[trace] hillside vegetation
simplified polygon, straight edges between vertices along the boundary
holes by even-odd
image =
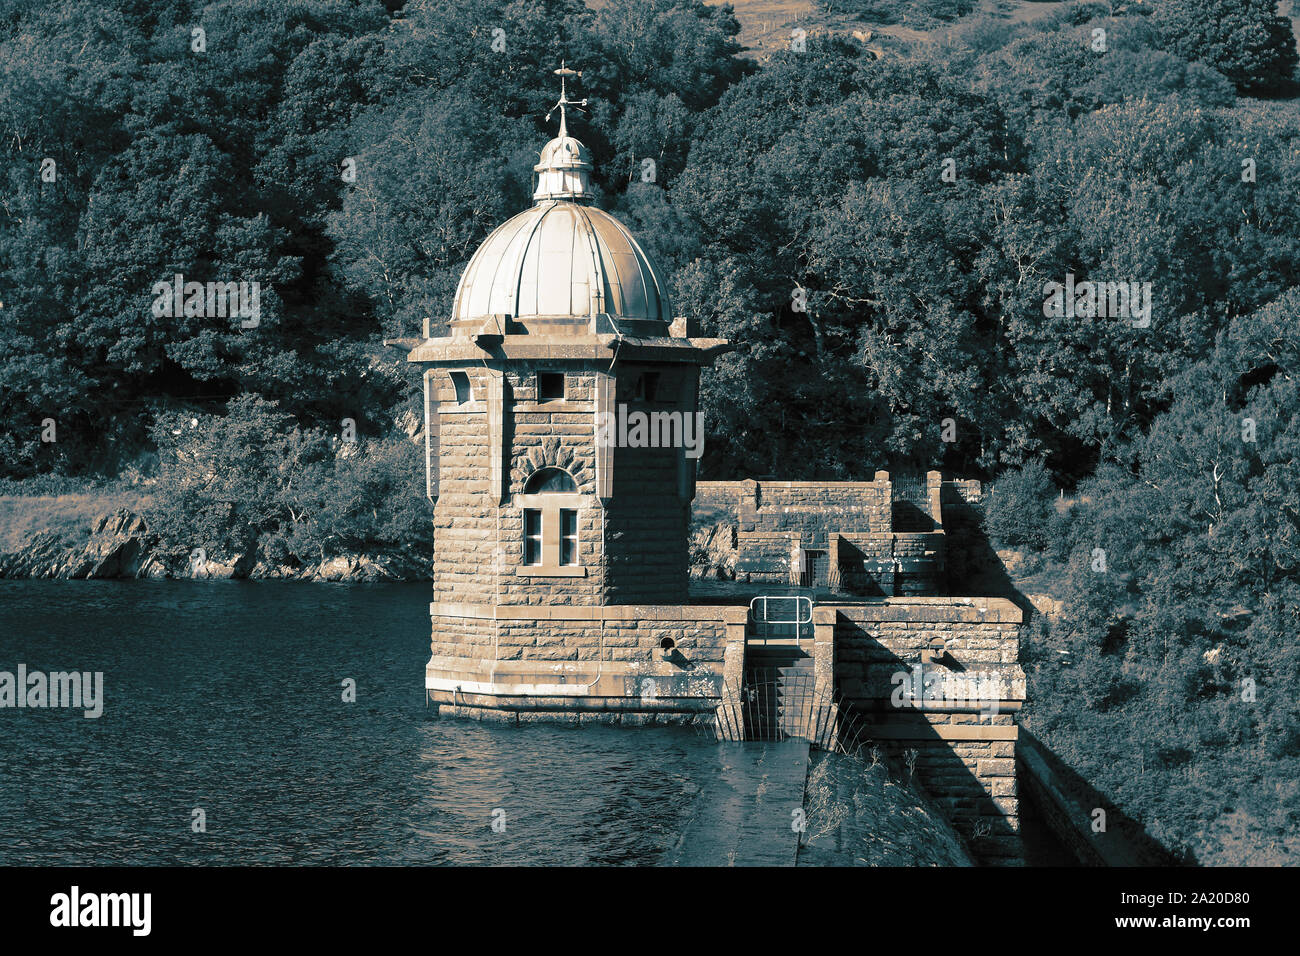
[[[1295,37],[1270,0],[1193,0],[1068,4],[1029,19],[963,3],[830,4],[847,23],[891,19],[889,43],[836,33],[742,57],[735,11],[693,0],[612,0],[592,10],[576,0],[217,0],[0,0],[0,478],[121,482],[149,500],[151,526],[179,556],[201,546],[219,561],[254,540],[290,567],[360,546],[402,546],[425,526],[412,421],[417,379],[383,338],[417,335],[426,315],[441,329],[465,260],[491,229],[525,206],[561,58],[585,73],[574,91],[592,101],[569,125],[594,153],[600,204],[628,223],[671,280],[675,312],[737,345],[703,381],[707,477],[869,478],[876,469],[933,468],[1020,487],[1025,512],[993,518],[1000,539],[1060,567],[1065,606],[1025,641],[1034,699],[1025,716],[1039,737],[1168,847],[1203,861],[1278,859],[1295,846],[1300,797],[1300,476],[1295,316],[1300,305],[1300,119],[1295,105]],[[196,281],[261,283],[259,321],[156,313],[154,287],[178,273]],[[1065,304],[1060,291],[1096,282],[1136,290],[1117,315],[1117,293]],[[1064,487],[1079,504],[1062,511],[1039,507]]]

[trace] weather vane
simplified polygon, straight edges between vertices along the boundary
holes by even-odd
[[[561,113],[561,120],[559,132],[559,138],[567,137],[566,114],[565,106],[585,107],[589,101],[585,98],[578,100],[569,100],[567,96],[566,83],[568,77],[581,77],[583,73],[567,68],[563,59],[561,67],[553,73],[561,77],[561,97],[546,115],[547,122],[557,107]]]

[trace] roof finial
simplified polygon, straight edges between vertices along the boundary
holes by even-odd
[[[568,68],[562,58],[562,67],[552,72],[561,77],[561,97],[547,114],[546,118],[547,122],[557,106],[561,113],[561,119],[558,137],[563,138],[567,136],[566,114],[565,107],[569,105],[585,107],[589,101],[585,98],[579,101],[567,99],[566,82],[568,77],[574,76],[581,77],[582,73]]]

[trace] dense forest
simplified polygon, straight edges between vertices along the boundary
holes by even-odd
[[[1300,829],[1300,334],[1300,140],[1295,35],[1270,0],[1190,0],[1068,4],[1024,23],[959,2],[828,2],[838,12],[944,26],[910,42],[817,34],[757,61],[742,55],[735,11],[694,0],[455,0],[0,1],[0,478],[8,491],[147,483],[162,533],[233,549],[254,534],[286,561],[375,541],[412,542],[430,535],[411,432],[417,379],[384,340],[444,321],[465,260],[492,228],[525,206],[561,59],[580,70],[589,108],[569,126],[594,152],[601,205],[623,219],[671,277],[674,311],[738,345],[705,379],[706,477],[869,478],[876,469],[932,468],[994,481],[988,533],[1060,581],[1061,614],[1035,619],[1024,646],[1033,699],[1025,721],[1075,769],[1173,851],[1207,861],[1279,860]],[[258,322],[155,314],[153,286],[179,273],[188,279],[261,283]],[[1149,311],[1106,316],[1095,298],[1054,306],[1051,289],[1094,282],[1142,289]]]

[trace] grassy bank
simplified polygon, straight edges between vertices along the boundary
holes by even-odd
[[[0,494],[0,552],[17,551],[39,534],[55,533],[70,542],[88,537],[93,524],[101,517],[121,509],[141,513],[149,508],[153,498],[140,489],[94,489],[56,494]]]

